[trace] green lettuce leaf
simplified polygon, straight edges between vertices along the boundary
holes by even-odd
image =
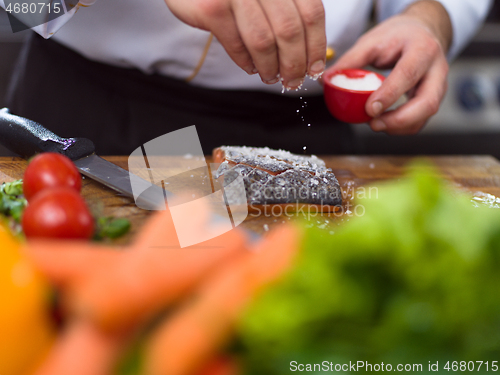
[[[332,235],[315,227],[307,227],[301,253],[295,265],[281,282],[261,294],[246,312],[239,327],[239,342],[247,374],[288,374],[291,361],[306,363],[364,361],[398,363],[427,362],[434,360],[497,360],[500,352],[500,210],[473,206],[469,196],[452,188],[448,182],[439,178],[437,172],[429,166],[418,165],[412,167],[406,177],[380,185],[377,198],[360,199],[357,203],[364,206],[366,214],[352,219]]]

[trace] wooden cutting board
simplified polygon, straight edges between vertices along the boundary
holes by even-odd
[[[338,179],[344,194],[344,206],[340,212],[333,214],[315,215],[312,222],[322,228],[334,230],[342,221],[347,220],[354,213],[348,208],[360,187],[376,185],[380,181],[397,178],[404,172],[405,166],[415,158],[411,157],[376,156],[322,156],[328,167],[332,168]],[[457,187],[470,191],[480,197],[493,198],[482,194],[490,194],[496,197],[500,197],[500,162],[491,156],[437,156],[424,158],[437,166],[444,177],[455,183]],[[82,194],[92,209],[102,215],[128,218],[132,224],[132,230],[126,237],[113,243],[119,244],[129,242],[146,221],[151,212],[137,208],[133,201],[85,177],[83,181]],[[298,215],[286,215],[276,216],[280,212],[276,211],[249,216],[242,225],[258,233],[264,233],[274,226],[290,220],[295,220]],[[0,157],[0,183],[22,178],[27,163],[24,159],[9,157]],[[104,158],[127,170],[127,156],[110,156]],[[368,187],[364,193],[369,194]]]

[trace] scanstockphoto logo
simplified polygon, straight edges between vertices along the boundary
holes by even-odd
[[[19,32],[45,24],[58,18],[71,11],[78,4],[78,0],[0,0],[0,6],[3,1],[3,7],[7,13],[13,33]]]
[[[128,163],[131,186],[137,207],[149,210],[165,210],[165,200],[167,201],[181,248],[191,246],[221,235],[231,230],[242,223],[248,215],[247,198],[243,179],[240,175],[229,183],[213,178],[212,172],[217,170],[218,164],[207,164],[195,126],[190,126],[161,136],[150,141],[138,148],[129,156]]]

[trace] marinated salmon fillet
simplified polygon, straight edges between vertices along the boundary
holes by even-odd
[[[315,156],[304,156],[291,153],[287,151],[262,148],[227,146],[222,146],[213,150],[213,161],[220,165],[215,173],[215,179],[224,178],[223,186],[226,186],[240,176],[243,178],[248,205],[282,204],[299,203],[327,206],[340,206],[342,202],[342,196],[339,183],[332,170],[326,167],[324,161]]]

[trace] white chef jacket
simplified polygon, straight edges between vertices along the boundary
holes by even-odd
[[[35,28],[38,33],[47,38],[51,37],[60,43],[91,60],[122,67],[139,69],[147,74],[155,73],[183,80],[191,76],[199,64],[210,37],[210,33],[187,25],[176,18],[162,0],[81,0],[78,7],[62,17]],[[249,76],[231,60],[220,43],[214,38],[210,45],[200,70],[190,82],[194,85],[217,89],[246,90],[256,90],[280,93],[282,89],[280,84],[270,85],[263,84],[258,75]],[[352,46],[358,38],[366,29],[373,4],[373,0],[323,0],[326,16],[326,28],[327,42],[339,56]],[[448,57],[450,59],[457,55],[477,30],[492,4],[493,0],[439,0],[448,11],[453,27],[453,40]],[[419,0],[375,0],[377,18],[379,22],[404,10],[409,4]],[[320,94],[322,89],[318,83],[308,79],[301,90],[297,92],[291,91],[285,94],[292,95],[305,95]]]

